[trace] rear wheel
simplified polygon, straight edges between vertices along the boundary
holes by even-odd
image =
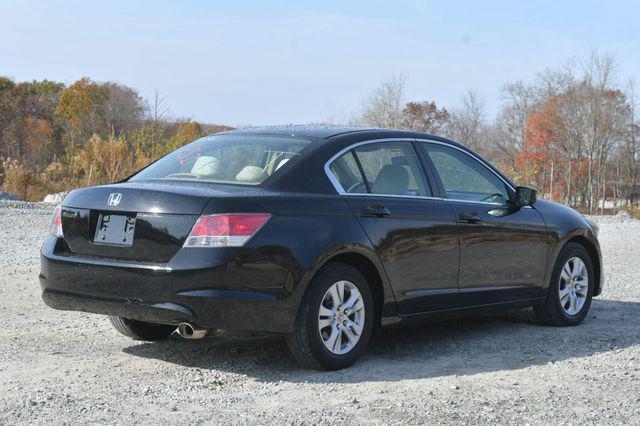
[[[374,314],[372,293],[365,279],[359,271],[349,265],[341,263],[333,263],[328,265],[315,276],[302,303],[296,323],[295,333],[286,340],[293,354],[300,363],[307,368],[333,370],[344,368],[354,363],[364,352],[372,334]]]
[[[561,251],[555,264],[545,305],[535,307],[534,310],[539,321],[545,324],[560,326],[570,326],[577,325],[583,321],[587,314],[591,304],[594,286],[594,272],[590,256],[584,247],[576,243],[569,243]]]
[[[154,341],[166,339],[176,328],[176,326],[152,323],[133,320],[115,316],[109,316],[109,320],[116,330],[122,334],[135,340]]]

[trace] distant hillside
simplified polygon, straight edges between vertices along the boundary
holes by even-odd
[[[8,193],[17,194],[21,199],[39,201],[46,195],[82,186],[93,185],[119,180],[175,149],[204,135],[232,129],[230,126],[168,118],[159,95],[151,103],[141,98],[135,89],[113,82],[95,82],[85,77],[68,86],[62,83],[47,81],[15,82],[8,78],[0,77],[0,188]]]

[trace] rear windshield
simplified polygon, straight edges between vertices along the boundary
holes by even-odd
[[[239,135],[220,135],[200,139],[181,148],[162,158],[145,169],[133,176],[131,180],[144,180],[151,179],[199,181],[245,185],[258,185],[285,166],[288,162],[294,160],[310,141],[281,136]]]

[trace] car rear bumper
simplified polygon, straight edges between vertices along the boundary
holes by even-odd
[[[262,263],[258,269],[253,265],[243,266],[233,262],[205,268],[181,268],[105,261],[82,257],[59,256],[52,253],[56,240],[47,241],[42,249],[40,281],[44,303],[55,309],[78,311],[117,316],[136,320],[172,324],[189,322],[203,328],[243,331],[285,333],[293,332],[298,306],[295,295],[284,292],[285,273]],[[276,285],[280,279],[283,285]]]
[[[175,324],[182,322],[196,322],[197,318],[193,310],[185,306],[173,303],[146,303],[141,300],[98,298],[75,293],[69,293],[51,289],[43,289],[42,300],[51,308],[62,310],[70,310],[117,316],[145,321],[160,323]]]

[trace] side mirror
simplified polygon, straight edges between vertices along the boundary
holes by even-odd
[[[537,198],[537,191],[532,188],[522,186],[518,186],[516,189],[515,198],[516,206],[519,207],[529,206],[534,204]]]

